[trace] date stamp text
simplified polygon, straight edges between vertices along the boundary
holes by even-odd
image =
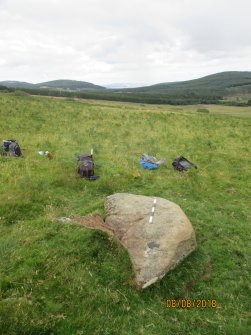
[[[216,299],[167,299],[166,302],[166,307],[169,308],[187,308],[185,309],[194,308],[216,308],[217,306],[217,304]]]

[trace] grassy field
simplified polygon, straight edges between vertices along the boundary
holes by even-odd
[[[245,335],[251,334],[250,235],[250,142],[251,108],[216,106],[156,106],[140,104],[60,99],[0,94],[0,129],[1,139],[16,138],[23,149],[24,158],[0,157],[0,335],[7,335],[74,335],[189,334],[193,335],[204,334]],[[58,216],[82,215],[98,213],[104,216],[103,206],[105,197],[116,192],[122,192],[163,197],[179,204],[194,226],[198,244],[197,250],[160,281],[142,292],[136,291],[131,285],[133,274],[128,255],[124,250],[103,233],[56,221]],[[96,166],[95,174],[100,175],[101,179],[91,182],[78,178],[76,171],[76,154],[87,151],[93,146]],[[216,300],[217,308],[168,308],[165,301],[171,299],[195,299]],[[156,171],[141,170],[139,160],[143,152],[168,160],[167,164]],[[171,165],[173,158],[183,155],[198,165],[198,170],[182,174],[174,170]],[[38,150],[49,150],[53,156],[52,161],[38,154]],[[133,173],[137,169],[141,176],[134,180]],[[209,113],[197,112],[203,108],[209,109]]]

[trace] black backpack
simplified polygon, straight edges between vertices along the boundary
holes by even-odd
[[[8,153],[10,156],[21,157],[22,155],[21,149],[20,147],[16,140],[11,139],[9,140],[4,140],[2,146],[2,155],[6,156]]]
[[[189,161],[184,157],[182,156],[178,156],[172,163],[173,168],[181,172],[187,171],[188,170],[192,167],[196,168],[197,170],[197,166]]]
[[[90,154],[80,154],[78,158],[78,174],[83,178],[92,179],[92,178],[94,175],[94,165],[93,156]]]

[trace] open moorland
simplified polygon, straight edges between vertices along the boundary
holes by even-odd
[[[24,158],[0,157],[0,335],[111,335],[154,334],[227,335],[251,335],[250,282],[251,275],[250,266],[251,243],[250,208],[251,107],[233,107],[213,105],[196,105],[184,106],[154,105],[88,100],[60,99],[45,97],[36,97],[15,93],[0,93],[0,128],[1,140],[12,138],[17,139],[23,151]],[[104,217],[104,197],[117,192],[124,192],[162,197],[178,203],[189,218],[196,232],[198,249],[160,281],[141,292],[132,288],[133,272],[127,252],[104,233],[57,221],[57,217],[69,217],[74,214],[82,215],[97,213]],[[80,179],[76,172],[76,156],[94,147],[95,173],[101,177],[95,181]],[[204,308],[171,308],[166,302],[173,299],[216,300],[216,306]],[[158,158],[166,158],[167,164],[154,171],[143,170],[139,164],[140,157],[145,152]],[[174,158],[182,155],[198,165],[198,169],[183,173],[174,170],[171,164]],[[37,153],[41,150],[48,150],[53,156],[52,161]],[[134,171],[139,171],[140,177],[133,178]]]

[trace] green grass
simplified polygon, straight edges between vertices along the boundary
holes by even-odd
[[[139,104],[45,98],[0,94],[0,127],[1,139],[16,138],[23,149],[24,158],[0,158],[0,334],[7,335],[49,335],[154,334],[202,334],[247,335],[251,333],[250,310],[250,221],[250,142],[251,108],[216,106],[153,106]],[[163,197],[179,204],[190,219],[196,232],[198,246],[197,250],[160,281],[142,292],[136,291],[131,285],[133,273],[127,252],[103,233],[55,221],[58,216],[82,215],[98,213],[104,216],[103,206],[105,197],[116,192],[125,192]],[[94,182],[79,179],[75,171],[77,154],[88,150],[94,146],[95,173],[102,177]],[[165,306],[166,299],[216,299],[218,308],[170,309]],[[143,171],[139,165],[140,156],[144,152],[167,160],[167,164],[156,171]],[[198,165],[198,170],[182,174],[172,169],[171,161],[181,154]],[[54,157],[51,161],[37,154],[38,150],[49,150]],[[141,177],[135,180],[132,175],[135,170],[139,170]],[[210,113],[197,113],[198,108],[206,108]]]

